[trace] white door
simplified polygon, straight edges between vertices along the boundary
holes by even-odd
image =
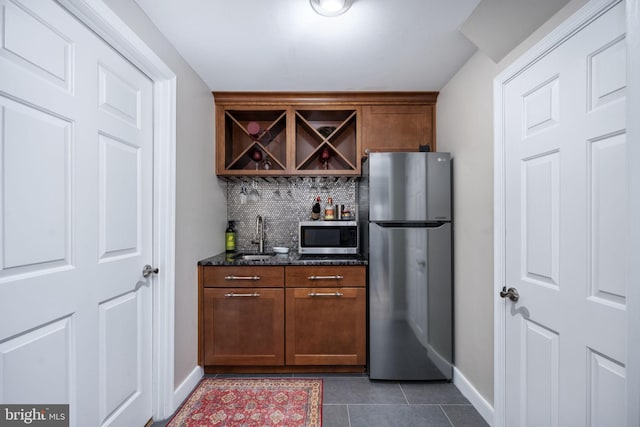
[[[71,426],[143,426],[151,416],[151,277],[143,278],[142,267],[152,261],[152,89],[150,80],[52,0],[0,0],[2,19],[0,23],[0,142],[1,146],[0,239],[0,402],[23,404],[70,404]]]
[[[621,2],[562,43],[507,84],[504,89],[505,163],[505,248],[506,286],[515,288],[519,294],[518,302],[505,300],[506,320],[506,345],[505,426],[625,426],[625,242],[627,237],[625,149],[625,95],[626,89],[625,4]]]

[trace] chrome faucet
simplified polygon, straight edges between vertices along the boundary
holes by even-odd
[[[257,215],[256,218],[256,234],[255,239],[252,240],[252,244],[258,244],[259,246],[259,253],[263,253],[264,251],[264,226],[263,219],[261,215]]]

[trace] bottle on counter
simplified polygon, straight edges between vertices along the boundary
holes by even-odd
[[[333,204],[333,200],[330,196],[327,201],[327,204],[325,208],[324,219],[327,220],[333,220],[335,217],[335,212]]]
[[[228,221],[228,226],[225,232],[225,249],[227,253],[235,252],[236,248],[236,232],[234,226],[234,221]]]
[[[316,200],[313,206],[312,207],[312,212],[311,216],[312,220],[317,220],[319,219],[321,210],[320,203],[321,200],[319,196],[317,196]]]

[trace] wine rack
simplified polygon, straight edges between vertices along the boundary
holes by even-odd
[[[279,175],[287,170],[287,110],[225,110],[224,115],[224,169],[231,174],[245,174],[249,173],[262,175]]]
[[[300,109],[295,111],[295,172],[301,175],[342,175],[359,173],[357,150],[357,109],[334,110]]]

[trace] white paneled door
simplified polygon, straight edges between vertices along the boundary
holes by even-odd
[[[53,0],[0,0],[0,71],[0,181],[0,404],[70,404],[71,426],[143,426],[151,416],[151,276],[144,278],[141,269],[152,261],[152,82]]]
[[[505,300],[506,319],[505,426],[625,426],[625,330],[626,244],[627,234],[625,101],[626,91],[625,3],[620,2],[573,34],[506,84],[504,88],[505,210],[505,249],[506,285],[518,290],[518,301]]]

